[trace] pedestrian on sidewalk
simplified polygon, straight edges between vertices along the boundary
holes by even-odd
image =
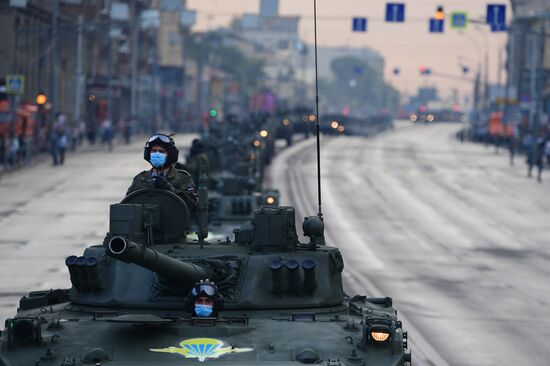
[[[544,162],[544,154],[546,143],[546,139],[543,131],[542,130],[536,140],[531,137],[533,136],[529,134],[525,136],[524,141],[524,146],[526,150],[527,157],[528,171],[528,177],[532,177],[532,170],[536,165],[537,169],[537,181],[540,183],[542,180],[542,173]]]
[[[50,151],[52,158],[53,165],[56,166],[64,161],[64,149],[62,152],[60,149],[60,140],[64,134],[65,126],[66,119],[64,113],[57,113],[57,114],[51,129],[49,138],[50,144]],[[63,160],[61,160],[61,153],[63,153]],[[66,143],[64,147],[66,149]]]
[[[126,144],[130,144],[131,143],[131,139],[134,127],[136,123],[135,122],[135,116],[131,116],[131,117],[127,119],[126,124],[125,132],[124,136]]]
[[[540,183],[542,180],[542,173],[544,166],[544,160],[545,150],[547,139],[543,131],[539,132],[539,136],[536,141],[535,152],[536,161],[535,163],[538,169],[537,180]]]
[[[105,118],[102,122],[101,126],[102,132],[101,131],[102,137],[101,144],[107,144],[109,148],[109,152],[113,150],[112,138],[113,140],[113,131],[111,119]]]
[[[14,133],[10,135],[10,139],[8,150],[8,163],[11,168],[13,168],[17,165],[18,161],[18,156],[20,148],[19,139]]]
[[[528,166],[528,172],[527,176],[530,177],[532,176],[532,170],[534,163],[534,154],[533,147],[534,141],[533,137],[530,132],[528,132],[523,136],[522,143],[522,147],[526,155],[526,162]]]
[[[78,125],[78,146],[81,146],[86,136],[86,132],[87,128],[86,127],[86,123],[84,120],[80,120],[80,121]]]
[[[544,153],[547,163],[548,166],[550,166],[550,139],[547,138],[544,149]]]
[[[69,138],[67,133],[65,129],[61,129],[58,134],[58,138],[57,142],[58,146],[58,150],[59,164],[62,165],[64,164],[65,156],[66,149],[69,142]]]
[[[514,160],[516,152],[516,147],[517,141],[516,143],[516,138],[513,134],[507,137],[507,145],[509,153],[509,162],[512,167],[514,164]]]

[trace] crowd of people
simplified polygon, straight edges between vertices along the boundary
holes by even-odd
[[[115,126],[107,117],[101,121],[97,127],[93,124],[87,123],[83,120],[76,122],[68,121],[66,115],[58,112],[52,122],[42,124],[38,122],[28,123],[27,117],[20,117],[16,128],[8,128],[0,134],[0,171],[13,170],[24,166],[38,156],[47,154],[51,156],[53,166],[60,166],[64,164],[67,151],[73,152],[85,145],[94,146],[99,142],[100,146],[108,145],[109,150],[113,150],[113,141],[116,137],[126,144],[131,144],[132,136],[138,128],[135,117],[121,117]]]
[[[508,149],[510,165],[514,165],[517,155],[524,156],[527,169],[527,177],[533,177],[533,171],[536,171],[536,177],[538,182],[542,182],[542,173],[545,167],[550,167],[550,130],[545,128],[541,128],[537,136],[528,130],[522,130],[511,136],[492,136],[488,134],[481,138],[470,133],[468,129],[460,130],[457,134],[457,138],[462,141],[469,141],[486,144],[486,146],[493,145],[497,153],[501,148]]]

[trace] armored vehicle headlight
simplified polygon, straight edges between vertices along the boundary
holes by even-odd
[[[390,334],[389,332],[381,331],[371,331],[370,334],[372,339],[376,341],[377,342],[384,342],[388,340],[390,336]]]

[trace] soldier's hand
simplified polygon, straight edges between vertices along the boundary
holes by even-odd
[[[155,188],[169,190],[171,190],[172,186],[166,179],[165,177],[161,176],[154,176],[153,179],[154,184]]]

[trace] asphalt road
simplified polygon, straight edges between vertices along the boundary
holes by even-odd
[[[481,146],[460,143],[450,138],[457,125],[414,126],[401,122],[396,130],[371,139],[342,137],[324,139],[322,144],[323,206],[328,244],[340,247],[346,261],[345,277],[347,292],[392,296],[409,332],[415,365],[546,365],[550,356],[546,342],[550,335],[549,238],[550,178],[543,177],[542,185],[526,178],[524,164],[518,160],[515,167],[509,167],[507,158]],[[64,260],[69,254],[80,254],[86,246],[101,242],[108,228],[108,205],[121,200],[134,174],[148,167],[141,157],[142,141],[127,146],[117,147],[114,152],[92,151],[69,157],[65,166],[55,168],[44,162],[30,169],[3,176],[0,182],[0,324],[15,311],[19,297],[31,290],[69,287],[69,282]],[[270,172],[270,184],[281,189],[282,203],[297,205],[298,219],[317,213],[314,139],[308,139],[282,152],[275,160]],[[192,136],[177,136],[179,145],[189,145]]]
[[[68,272],[63,260],[70,255],[81,255],[87,246],[101,243],[108,229],[109,221],[109,205],[122,199],[134,176],[149,166],[143,159],[143,137],[129,145],[116,146],[113,152],[98,148],[68,155],[65,166],[53,167],[48,159],[36,165],[11,174],[4,175],[0,181],[0,329],[6,318],[15,314],[19,298],[32,290],[41,290],[70,287]],[[179,146],[189,146],[194,135],[177,135],[176,140]],[[185,154],[180,147],[180,155]]]
[[[525,177],[525,163],[519,158],[511,168],[504,152],[497,156],[491,148],[458,142],[450,137],[458,128],[457,124],[413,125],[402,122],[395,130],[372,139],[349,137],[325,138],[322,143],[323,210],[328,244],[340,247],[346,262],[344,273],[347,292],[392,296],[409,332],[414,365],[549,365],[550,313],[550,178],[544,176],[542,185]],[[271,171],[271,183],[281,189],[282,204],[296,204],[299,218],[317,213],[317,195],[314,140],[310,139],[283,152],[275,161]]]

